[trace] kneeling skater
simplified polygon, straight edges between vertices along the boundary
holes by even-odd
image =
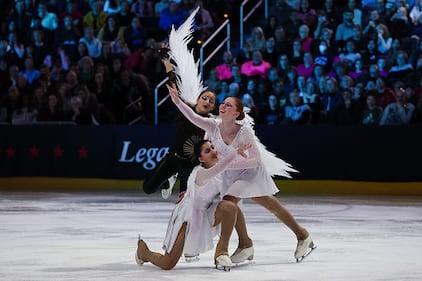
[[[194,256],[214,248],[213,239],[220,232],[220,238],[217,244],[214,256],[214,263],[217,269],[231,270],[232,262],[228,254],[228,248],[229,240],[239,215],[243,215],[239,207],[231,201],[214,199],[220,193],[221,183],[220,175],[225,169],[229,169],[230,164],[239,155],[246,158],[246,151],[250,148],[249,144],[241,146],[219,162],[217,150],[209,140],[201,140],[193,146],[193,152],[199,164],[193,170],[188,180],[188,186],[185,196],[173,211],[169,221],[163,247],[165,255],[150,251],[145,241],[139,239],[135,258],[138,264],[149,262],[163,269],[168,270],[174,268],[182,254]]]

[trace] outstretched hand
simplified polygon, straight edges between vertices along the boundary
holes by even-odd
[[[168,90],[172,100],[175,105],[179,104],[180,102],[179,94],[176,86],[173,82],[172,85],[165,84]]]
[[[252,145],[250,144],[246,144],[244,145],[243,145],[237,148],[237,153],[241,156],[245,158],[247,158],[247,154],[245,153],[248,149],[252,147]]]

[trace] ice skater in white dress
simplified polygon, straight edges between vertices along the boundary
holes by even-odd
[[[263,146],[257,138],[251,126],[244,122],[238,122],[245,119],[245,115],[242,102],[237,97],[227,97],[219,107],[219,119],[204,118],[196,114],[180,100],[178,91],[176,87],[167,85],[172,100],[183,114],[195,125],[205,130],[207,135],[223,157],[231,153],[238,146],[248,143],[253,146],[248,150],[249,158],[243,161],[233,161],[229,170],[224,172],[222,178],[224,199],[237,203],[243,198],[250,198],[271,212],[294,232],[298,241],[294,256],[298,262],[315,247],[311,237],[306,229],[299,224],[288,210],[282,206],[278,199],[273,195],[279,191],[271,175],[281,175],[289,177],[289,172],[295,171],[289,164],[271,154]],[[252,240],[242,241],[241,237],[248,237],[241,234],[238,228],[236,228],[239,235],[239,244],[237,249],[231,257],[232,262],[237,263],[253,259],[254,250]]]
[[[232,264],[228,251],[229,240],[236,223],[238,215],[242,211],[235,203],[227,200],[215,199],[221,192],[222,181],[221,174],[239,154],[246,158],[246,152],[252,145],[246,144],[238,147],[219,161],[217,150],[211,142],[206,140],[202,140],[193,146],[193,154],[197,156],[199,165],[194,168],[188,180],[188,188],[183,198],[173,211],[169,221],[163,247],[165,251],[164,255],[150,251],[147,245],[143,240],[139,240],[135,258],[138,264],[149,262],[163,269],[168,270],[174,268],[182,254],[193,256],[210,250],[214,247],[213,238],[220,232],[220,237],[215,250],[214,260],[216,267],[221,267],[225,270],[229,270]]]

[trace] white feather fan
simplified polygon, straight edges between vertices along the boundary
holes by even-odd
[[[193,32],[194,20],[199,8],[198,6],[189,16],[183,24],[177,29],[173,25],[169,37],[170,58],[174,61],[173,66],[177,75],[177,85],[182,99],[191,104],[192,105],[196,104],[197,99],[201,92],[206,89],[203,84],[198,70],[199,62],[195,61],[193,51],[188,49],[188,44],[193,38]]]

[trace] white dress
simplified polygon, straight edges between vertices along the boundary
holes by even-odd
[[[180,102],[177,106],[179,109],[192,123],[206,131],[206,135],[217,149],[219,153],[219,155],[223,157],[241,145],[250,144],[253,146],[247,151],[249,155],[247,159],[242,158],[238,156],[231,163],[228,170],[223,173],[222,178],[222,195],[230,195],[242,198],[248,198],[272,195],[278,192],[279,190],[271,176],[276,175],[289,176],[288,172],[295,171],[289,164],[278,158],[267,150],[265,148],[256,136],[252,128],[247,125],[242,125],[231,144],[226,144],[221,135],[219,127],[219,121],[211,118],[204,118],[198,115],[184,103]]]
[[[198,166],[195,167],[188,179],[187,189],[184,197],[180,203],[176,206],[171,215],[163,245],[163,249],[167,252],[171,252],[178,234],[183,223],[187,221],[187,226],[183,253],[186,255],[196,255],[211,250],[214,246],[213,239],[220,231],[220,225],[214,228],[215,215],[216,209],[220,200],[216,197],[221,191],[222,182],[221,181],[221,174],[229,165],[238,152],[234,151],[225,158],[220,157],[221,160],[215,165],[208,169]]]

